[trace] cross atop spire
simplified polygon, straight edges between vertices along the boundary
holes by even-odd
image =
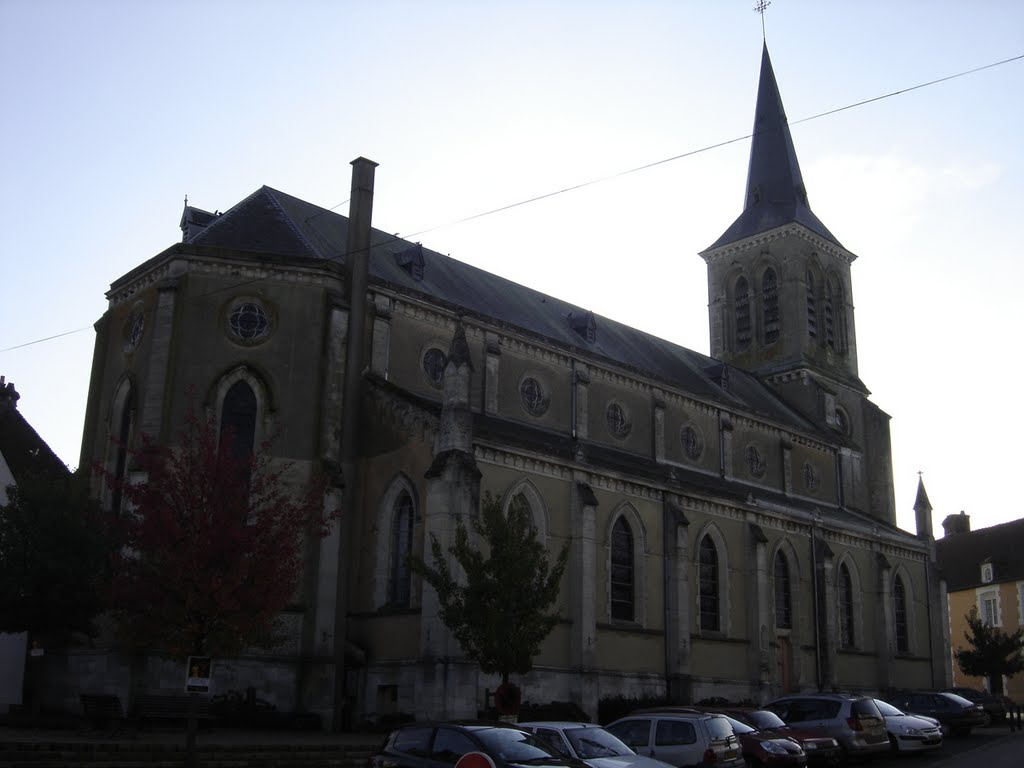
[[[757,0],[753,10],[759,13],[761,17],[763,40],[766,39],[764,16],[765,11],[771,4],[771,0]]]

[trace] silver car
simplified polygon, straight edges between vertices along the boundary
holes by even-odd
[[[884,718],[886,729],[892,749],[899,752],[928,751],[940,748],[943,742],[943,737],[939,722],[931,717],[908,714],[886,702],[876,699],[875,704]]]
[[[639,755],[619,739],[597,724],[561,721],[537,721],[516,724],[521,728],[530,732],[553,747],[562,754],[582,760],[593,768],[673,768],[662,761]]]
[[[789,725],[810,726],[822,729],[839,742],[846,757],[864,756],[887,751],[890,747],[883,717],[871,697],[853,694],[822,693],[818,694],[796,694],[777,699],[761,708],[774,712]]]

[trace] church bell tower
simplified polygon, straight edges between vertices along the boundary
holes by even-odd
[[[864,391],[858,375],[850,267],[855,255],[847,251],[811,210],[767,46],[763,49],[743,212],[716,242],[701,254],[708,266],[711,356],[769,379],[806,370]]]
[[[713,358],[756,375],[835,441],[841,506],[860,510],[884,522],[895,523],[889,417],[868,399],[869,392],[859,378],[851,271],[855,255],[847,250],[812,211],[766,44],[763,48],[743,211],[714,244],[702,252],[708,271],[710,351]]]

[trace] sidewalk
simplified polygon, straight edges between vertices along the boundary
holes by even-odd
[[[136,729],[130,726],[100,730],[69,728],[37,728],[0,725],[0,743],[86,743],[167,744],[171,745],[184,743],[186,732],[185,727],[163,726]],[[371,733],[338,733],[323,731],[274,730],[231,728],[203,726],[197,731],[197,745],[275,746],[286,745],[332,745],[371,750],[383,743],[385,734]]]

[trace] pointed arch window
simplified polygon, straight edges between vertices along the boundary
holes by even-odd
[[[222,443],[228,439],[233,455],[238,458],[250,457],[253,453],[256,428],[257,398],[251,386],[245,380],[238,380],[228,390],[223,401],[221,414],[220,437]]]
[[[634,587],[635,583],[634,538],[632,530],[625,517],[620,517],[613,526],[611,538],[610,589],[610,599],[611,619],[619,621],[635,621]]]
[[[855,639],[854,634],[854,606],[852,580],[847,564],[843,563],[839,568],[837,582],[839,606],[839,627],[840,633],[839,642],[841,648],[853,648]]]
[[[403,490],[395,501],[390,540],[390,559],[388,589],[388,602],[394,605],[408,605],[410,598],[410,582],[409,557],[411,553],[414,510],[412,499],[408,492]]]
[[[893,593],[894,627],[897,653],[909,653],[908,617],[906,589],[902,578],[897,576],[894,582]]]
[[[748,283],[745,277],[740,277],[735,283],[735,328],[737,349],[744,349],[748,347],[751,341],[752,328],[749,289]]]
[[[762,276],[762,297],[764,316],[764,344],[771,344],[779,339],[781,328],[777,276],[774,269],[768,268]]]
[[[127,467],[128,451],[132,432],[134,416],[134,390],[128,387],[121,409],[117,436],[114,475],[120,483],[127,480]],[[112,491],[111,508],[114,515],[118,515],[122,512],[123,496],[121,488],[118,484]]]
[[[779,551],[776,555],[774,567],[775,622],[777,628],[792,629],[792,602],[790,572],[787,558],[783,552]]]
[[[719,631],[721,627],[719,556],[716,546],[711,537],[706,535],[701,541],[699,548],[699,609],[700,629],[707,631]]]
[[[817,339],[818,328],[817,309],[814,291],[814,280],[812,271],[808,270],[806,276],[806,299],[807,321],[808,336],[812,339]]]

